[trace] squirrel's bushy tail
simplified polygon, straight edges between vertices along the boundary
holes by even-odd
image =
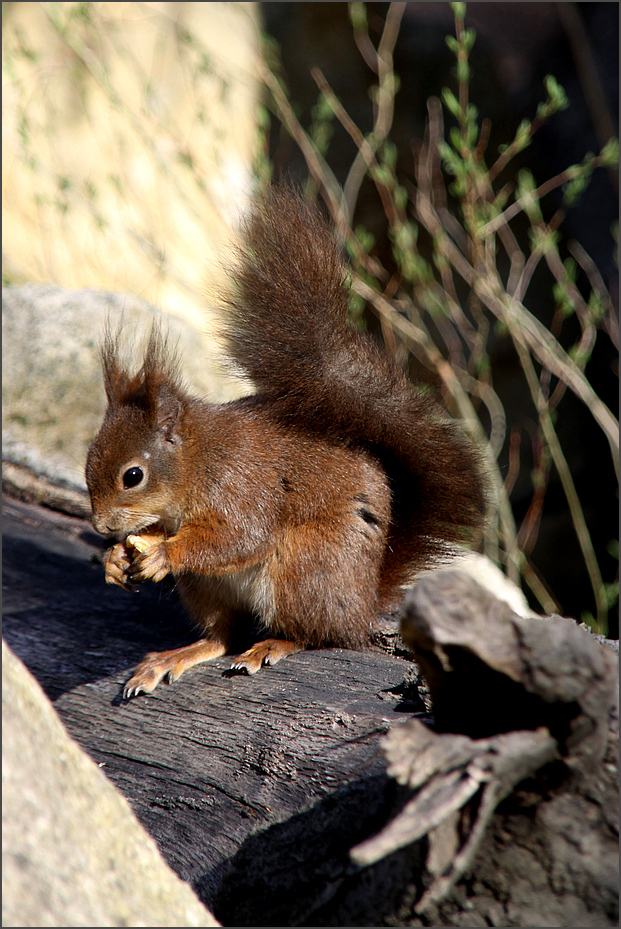
[[[365,448],[380,459],[389,477],[393,496],[393,519],[383,573],[381,597],[385,606],[396,597],[397,588],[411,578],[413,572],[445,553],[483,525],[486,502],[485,484],[477,455],[456,425],[445,416],[428,395],[416,389],[388,355],[367,337],[360,335],[347,321],[346,267],[334,233],[317,209],[289,187],[273,188],[259,200],[246,223],[227,321],[228,352],[289,424]]]

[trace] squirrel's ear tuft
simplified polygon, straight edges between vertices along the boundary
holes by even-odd
[[[159,321],[153,323],[142,366],[138,372],[131,374],[122,357],[121,349],[122,323],[115,332],[108,320],[100,347],[100,351],[106,395],[110,406],[132,404],[143,410],[154,428],[167,430],[178,420],[183,404],[182,400],[184,389],[179,374],[179,363],[176,348],[163,333]]]
[[[120,362],[119,357],[120,328],[114,335],[108,323],[100,347],[100,355],[102,366],[105,391],[108,401],[111,405],[122,401],[127,394],[130,378],[127,372]]]
[[[147,347],[141,372],[147,412],[152,425],[168,441],[178,445],[180,439],[177,427],[183,408],[183,390],[179,376],[179,362],[175,347],[171,345],[167,336],[163,333],[159,323],[154,322]]]
[[[159,321],[154,321],[151,330],[142,368],[142,375],[147,393],[153,388],[162,383],[166,383],[172,386],[180,387],[179,360],[176,346],[172,344],[168,335],[163,332]]]

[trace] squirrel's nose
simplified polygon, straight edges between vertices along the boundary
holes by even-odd
[[[106,534],[114,531],[107,523],[103,517],[93,514],[92,521],[93,526],[98,533],[102,534]]]

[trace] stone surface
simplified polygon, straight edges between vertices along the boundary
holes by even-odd
[[[108,317],[114,330],[123,320],[128,346],[128,354],[138,369],[141,359],[141,347],[154,319],[162,319],[173,340],[178,342],[183,375],[191,391],[197,395],[219,400],[241,387],[230,378],[218,377],[213,343],[190,323],[162,313],[148,303],[131,295],[91,290],[72,291],[53,285],[29,284],[18,287],[4,287],[2,296],[3,354],[2,379],[3,407],[3,458],[15,464],[29,466],[35,473],[72,488],[85,489],[83,472],[86,452],[101,424],[106,405],[98,354],[98,343]],[[133,342],[136,352],[129,353]]]
[[[185,883],[163,862],[154,842],[136,820],[128,804],[97,767],[68,736],[49,701],[33,677],[3,641],[3,737],[2,770],[3,800],[2,906],[3,926],[219,926]]]

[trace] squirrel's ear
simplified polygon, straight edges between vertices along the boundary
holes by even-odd
[[[171,387],[164,383],[157,387],[152,398],[152,412],[154,419],[154,426],[166,441],[176,445],[182,443],[178,428],[183,406],[182,402]]]

